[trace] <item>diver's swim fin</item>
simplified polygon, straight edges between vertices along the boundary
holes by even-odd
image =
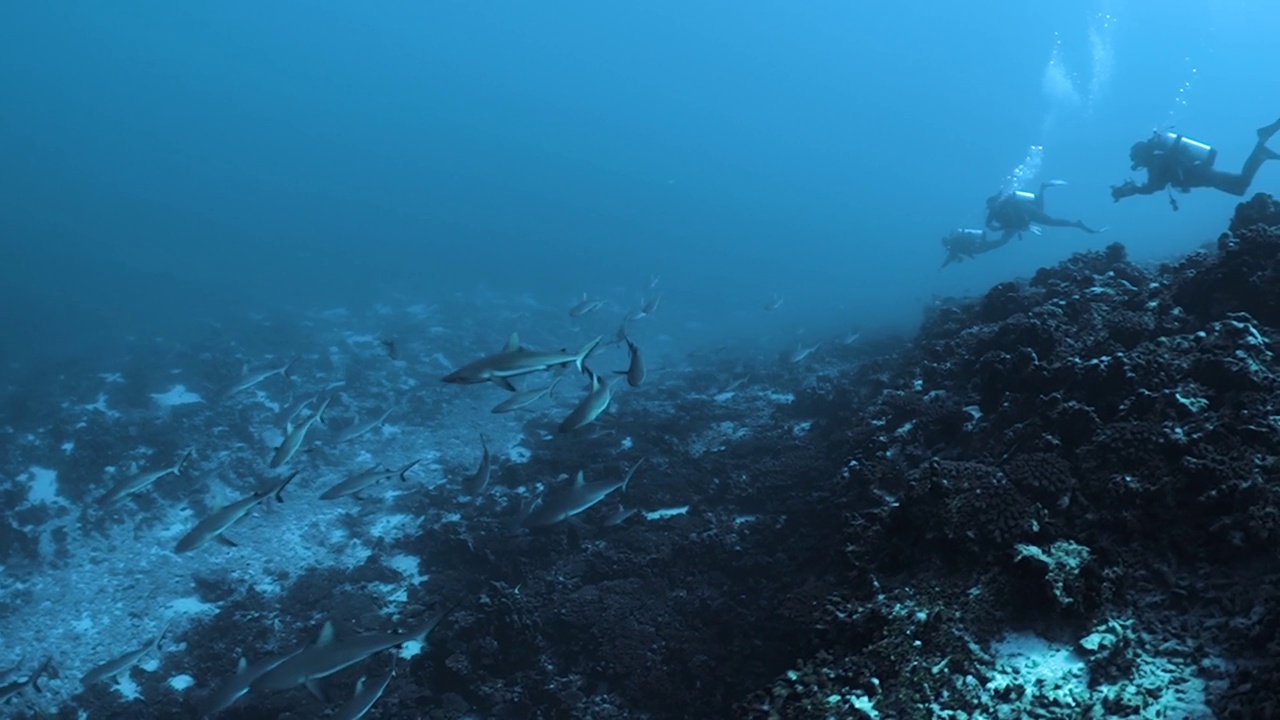
[[[1280,131],[1280,118],[1278,120],[1269,125],[1257,130],[1257,134],[1259,141],[1264,142],[1268,141],[1276,132]]]
[[[1064,186],[1068,184],[1066,180],[1049,180],[1044,183],[1044,186],[1047,187]]]

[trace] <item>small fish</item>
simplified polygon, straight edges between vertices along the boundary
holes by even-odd
[[[782,306],[784,299],[782,295],[775,294],[771,300],[763,306],[766,311],[771,311],[776,310]]]
[[[615,374],[625,375],[628,383],[631,387],[636,388],[640,387],[646,376],[646,368],[639,350],[638,346],[628,338],[626,341],[630,357],[630,362],[627,370],[619,371],[615,371]]]
[[[584,293],[581,301],[570,308],[569,315],[576,318],[581,317],[597,310],[602,307],[604,301],[600,300],[589,300],[587,294]]]
[[[269,490],[257,492],[221,508],[197,523],[176,545],[175,552],[182,553],[195,549],[214,539],[233,548],[236,544],[224,536],[223,532],[246,515],[251,510],[264,500],[274,496],[278,502],[283,502],[282,491],[298,474],[297,470]]]
[[[385,421],[394,408],[389,408],[380,416],[374,420],[361,423],[357,419],[351,424],[338,433],[335,442],[345,442],[363,435],[385,423]]]
[[[559,433],[570,432],[584,427],[597,419],[602,412],[607,408],[611,399],[611,390],[609,384],[589,369],[585,369],[591,379],[590,389],[587,395],[562,422],[559,427]]]
[[[394,361],[398,361],[400,358],[395,339],[383,339],[379,341],[383,346],[389,358]]]
[[[251,685],[251,691],[281,691],[304,685],[317,697],[323,697],[318,681],[346,668],[361,662],[375,654],[413,640],[423,641],[445,616],[452,612],[452,607],[434,616],[420,627],[403,634],[364,634],[342,641],[336,641],[332,622],[326,622],[315,643],[306,647],[263,675]]]
[[[618,488],[625,488],[644,459],[643,458],[620,480],[585,483],[583,471],[579,471],[574,481],[571,485],[546,491],[530,511],[525,514],[520,523],[525,528],[547,527],[566,520],[592,507]]]
[[[292,379],[291,371],[299,358],[295,357],[283,365],[246,373],[222,393],[222,398],[225,399],[236,393],[250,388],[272,376],[279,374]]]
[[[361,677],[357,682],[352,698],[338,709],[328,720],[358,720],[366,714],[383,694],[396,673],[394,666],[380,682],[366,685],[366,677]]]
[[[26,680],[10,683],[0,687],[0,704],[3,704],[26,688],[31,687],[37,692],[43,692],[38,684],[41,676],[44,675],[50,666],[52,657],[48,657],[42,663]],[[10,672],[17,668],[15,666]]]
[[[485,438],[482,433],[481,437],[483,452],[482,459],[479,467],[475,473],[464,480],[462,489],[466,496],[475,496],[482,492],[488,485],[491,473],[491,457]]]
[[[535,351],[520,346],[518,334],[513,333],[502,351],[498,354],[481,358],[458,369],[442,378],[445,383],[468,384],[492,382],[514,393],[517,389],[510,383],[510,378],[563,366],[572,365],[581,372],[585,360],[601,342],[602,337],[595,338],[576,353]]]
[[[398,477],[403,481],[407,481],[407,472],[422,461],[417,459],[396,470],[383,469],[377,466],[350,477],[334,486],[320,495],[320,499],[328,500],[356,494],[377,483]]]
[[[651,289],[655,288],[658,284],[660,280],[660,276],[656,275],[651,275],[650,281],[647,286],[647,289]]]
[[[167,468],[133,475],[116,484],[101,498],[100,503],[104,506],[112,506],[130,495],[148,487],[161,478],[171,474],[180,476],[182,467],[192,454],[193,450],[188,450],[175,466]]]
[[[496,414],[509,412],[523,408],[540,399],[545,395],[550,395],[562,377],[557,377],[550,385],[544,388],[523,390],[516,393],[494,407],[491,412]]]
[[[138,650],[127,653],[111,660],[95,668],[85,675],[82,682],[86,688],[101,681],[109,679],[126,672],[136,664],[147,654],[158,647],[160,642],[167,632],[172,621],[168,621],[164,626],[159,634],[145,646]]]
[[[277,468],[288,462],[298,450],[311,426],[318,420],[322,420],[324,413],[332,399],[333,395],[329,395],[323,402],[315,413],[301,423],[295,426],[290,423],[286,423],[285,436],[280,446],[278,446],[269,464],[269,468]]]
[[[790,363],[797,363],[803,360],[816,350],[822,343],[816,343],[815,345],[806,348],[799,344],[796,349],[789,354],[788,359]]]

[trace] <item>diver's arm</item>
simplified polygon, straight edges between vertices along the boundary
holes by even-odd
[[[1127,180],[1120,185],[1111,187],[1111,194],[1114,200],[1118,202],[1120,199],[1138,194],[1145,195],[1149,195],[1158,192],[1168,185],[1167,182],[1159,184],[1153,183],[1149,176],[1146,183],[1139,185],[1131,179]]]

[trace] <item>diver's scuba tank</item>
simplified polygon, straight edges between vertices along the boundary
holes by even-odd
[[[1217,158],[1217,149],[1208,145],[1173,132],[1161,133],[1155,130],[1154,134],[1158,145],[1161,150],[1191,165],[1197,165],[1207,168],[1212,167]]]
[[[1034,203],[1037,197],[1036,194],[1028,191],[1018,190],[1013,193],[1013,200],[1017,202]]]

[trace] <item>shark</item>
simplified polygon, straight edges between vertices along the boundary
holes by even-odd
[[[603,306],[604,300],[589,300],[588,295],[584,292],[582,299],[569,309],[569,315],[574,318],[581,317],[597,310]]]
[[[0,687],[0,704],[4,703],[25,689],[30,687],[41,693],[39,680],[47,671],[51,664],[52,658],[50,657],[45,659],[37,669],[25,680],[10,683]]]
[[[628,347],[629,357],[629,364],[628,369],[621,371],[615,371],[615,374],[625,375],[629,386],[637,389],[643,382],[647,373],[645,364],[642,357],[638,346],[629,338],[624,338]]]
[[[289,654],[267,657],[251,663],[241,656],[235,674],[221,684],[203,700],[200,706],[201,716],[208,718],[231,707],[249,692],[251,685],[264,674],[289,659],[303,649],[301,648]]]
[[[282,491],[299,473],[295,471],[287,477],[268,490],[256,492],[217,510],[197,523],[195,527],[178,541],[175,550],[179,554],[193,550],[215,539],[224,544],[231,546],[237,545],[223,535],[224,531],[239,520],[260,503],[273,495],[279,502],[283,502]]]
[[[368,470],[361,472],[346,479],[322,493],[320,499],[328,500],[356,494],[379,482],[397,477],[403,481],[407,481],[407,472],[422,461],[417,459],[397,469],[384,469],[380,466],[376,466]]]
[[[328,720],[358,720],[366,714],[383,694],[396,672],[394,666],[382,680],[371,684],[366,684],[367,677],[361,677],[357,682],[352,698],[340,707]]]
[[[577,370],[582,371],[584,361],[596,348],[604,338],[598,337],[585,345],[576,354],[565,351],[552,352],[536,351],[520,345],[518,334],[513,333],[502,351],[496,354],[478,359],[444,376],[443,382],[454,384],[472,384],[491,382],[513,392],[517,390],[511,382],[511,378],[573,364]]]
[[[494,407],[490,412],[498,414],[514,411],[525,407],[545,396],[551,395],[555,387],[563,377],[558,377],[548,386],[543,388],[529,389],[519,391]]]
[[[148,487],[161,478],[171,474],[181,475],[182,468],[193,452],[189,449],[180,460],[173,466],[166,468],[132,475],[119,482],[104,494],[100,501],[102,505],[109,507],[118,503],[127,497]]]
[[[83,677],[82,683],[86,688],[101,681],[109,679],[126,672],[140,661],[145,655],[158,648],[161,641],[167,632],[172,621],[168,621],[157,636],[140,649],[126,653],[107,662],[93,669]]]
[[[621,480],[613,480],[588,483],[584,481],[584,472],[580,470],[572,484],[546,491],[520,522],[522,526],[529,529],[554,525],[570,518],[588,509],[598,503],[611,493],[620,488],[625,488],[645,458],[641,458]]]
[[[611,399],[611,389],[609,384],[589,369],[584,369],[591,379],[590,389],[587,395],[562,422],[559,427],[559,433],[567,433],[584,427],[597,419],[602,412],[607,408]]]
[[[318,697],[323,698],[318,681],[381,652],[413,640],[423,641],[454,608],[450,607],[405,633],[375,633],[358,635],[342,641],[336,640],[332,621],[326,621],[315,643],[307,646],[264,674],[251,684],[251,691],[280,691],[303,685]]]
[[[335,442],[344,442],[361,436],[382,425],[393,410],[395,408],[389,408],[375,419],[361,423],[357,418],[348,426],[338,433]]]
[[[277,468],[286,463],[294,456],[304,440],[307,433],[317,420],[322,420],[325,411],[332,400],[332,396],[327,396],[315,413],[299,424],[294,426],[291,422],[286,422],[285,435],[283,441],[277,448],[269,464],[269,468]]]
[[[483,453],[480,465],[475,473],[464,480],[462,490],[467,496],[474,496],[482,492],[489,483],[491,472],[491,457],[485,437],[481,435]]]
[[[292,378],[290,372],[298,360],[297,356],[285,364],[254,371],[246,371],[244,375],[236,381],[222,393],[222,398],[226,399],[238,392],[248,389],[275,375],[280,374],[287,378]]]

